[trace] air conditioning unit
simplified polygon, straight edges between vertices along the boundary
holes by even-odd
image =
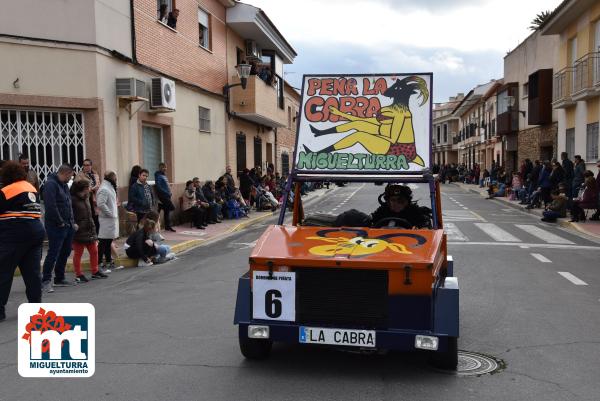
[[[246,40],[245,42],[246,54],[246,58],[250,60],[255,59],[260,59],[261,57],[261,50],[259,45],[253,40]]]
[[[151,78],[151,95],[150,108],[155,109],[169,111],[174,111],[176,108],[175,85],[174,81],[160,77],[160,78]]]
[[[116,93],[117,97],[129,99],[135,99],[144,100],[147,96],[146,87],[146,83],[141,80],[133,78],[116,78]]]

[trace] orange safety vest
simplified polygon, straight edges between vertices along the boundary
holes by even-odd
[[[2,188],[0,190],[6,203],[8,203],[9,210],[4,210],[0,212],[0,220],[17,219],[41,219],[41,212],[38,206],[37,210],[32,210],[31,203],[38,203],[36,197],[33,201],[29,194],[35,194],[37,191],[34,186],[27,181],[24,180],[13,183]]]

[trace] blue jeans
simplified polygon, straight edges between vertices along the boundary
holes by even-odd
[[[215,202],[209,202],[210,208],[210,220],[213,221],[217,221],[218,219],[218,215],[221,214],[221,205]]]
[[[72,248],[72,243],[74,232],[73,227],[69,226],[61,227],[46,226],[46,231],[48,239],[48,244],[49,248],[43,266],[43,274],[42,281],[50,281],[54,270],[55,280],[63,280],[65,277],[65,267]]]
[[[556,219],[561,217],[561,215],[557,212],[550,210],[545,210],[543,213],[544,218],[548,219],[549,220],[556,220]]]
[[[171,252],[171,248],[167,245],[158,245],[156,249],[159,257],[161,258],[165,258],[167,254]]]

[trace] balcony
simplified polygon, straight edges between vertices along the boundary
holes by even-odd
[[[571,94],[573,90],[573,81],[574,69],[571,67],[567,67],[554,74],[553,87],[553,99],[552,106],[555,108],[565,108],[575,103],[571,97]]]
[[[541,69],[529,75],[528,84],[528,111],[527,116],[529,125],[544,125],[552,122],[552,84],[553,78],[552,69]]]
[[[600,94],[600,51],[587,54],[576,61],[573,66],[573,81],[571,97],[573,101],[585,100]]]
[[[238,86],[231,89],[230,95],[231,99],[231,110],[236,116],[270,127],[282,127],[287,125],[287,117],[284,109],[279,108],[278,101],[278,96],[276,87],[267,83],[255,75],[251,75],[248,79],[247,86],[245,90]]]

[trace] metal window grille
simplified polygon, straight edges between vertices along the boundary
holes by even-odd
[[[586,149],[586,161],[591,162],[598,159],[599,129],[599,124],[597,123],[587,124]]]
[[[10,109],[0,109],[0,160],[16,160],[21,153],[29,157],[31,167],[39,176],[41,183],[45,182],[48,175],[56,171],[61,164],[66,163],[74,167],[76,171],[80,171],[85,155],[84,124],[83,112]]]
[[[281,154],[282,172],[282,173],[286,175],[289,174],[289,154],[284,152],[284,153]]]
[[[262,139],[258,137],[254,137],[254,166],[257,167],[261,167],[262,169]]]
[[[199,129],[200,131],[211,132],[210,110],[210,109],[199,106]]]

